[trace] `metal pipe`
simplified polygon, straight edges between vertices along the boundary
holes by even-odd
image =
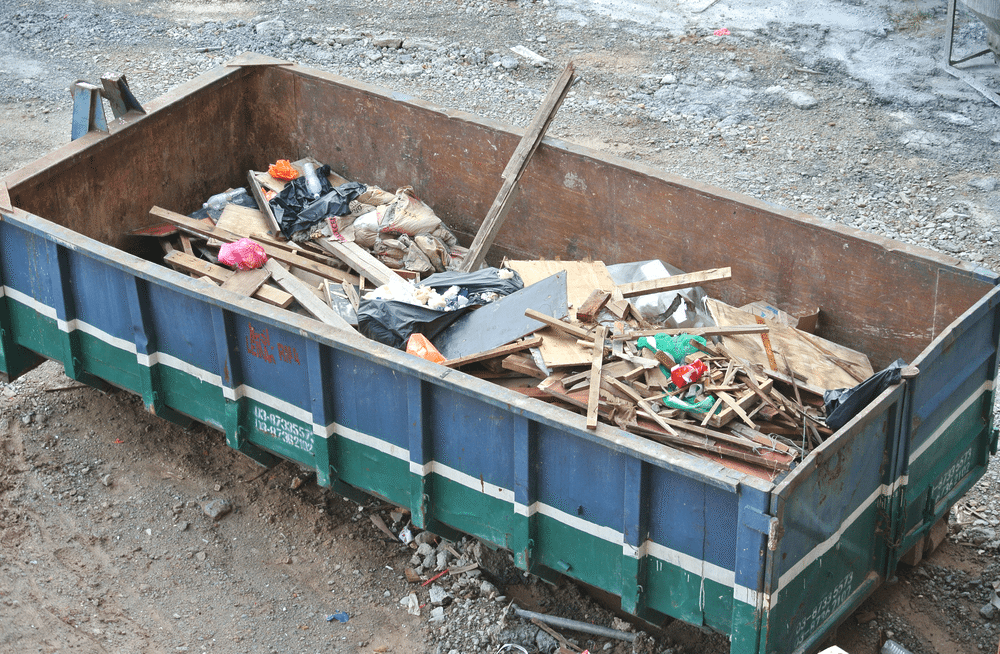
[[[622,640],[628,642],[634,642],[636,634],[626,632],[584,622],[524,610],[514,605],[513,610],[517,616],[526,619],[536,619],[550,625],[589,634]]]

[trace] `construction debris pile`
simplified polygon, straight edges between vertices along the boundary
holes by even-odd
[[[252,194],[233,190],[208,199],[201,211],[187,217],[155,206],[150,213],[168,223],[136,232],[161,240],[165,264],[226,289],[311,316],[341,329],[357,329],[368,337],[532,397],[586,415],[586,427],[596,429],[599,422],[769,478],[789,468],[833,432],[825,420],[824,391],[854,387],[874,375],[866,356],[813,335],[817,314],[798,319],[760,302],[737,309],[705,295],[701,289],[732,278],[729,267],[684,274],[655,261],[606,267],[602,262],[505,261],[500,268],[460,271],[468,252],[434,213],[407,187],[392,193],[339,178],[312,159],[293,163],[279,162],[280,180],[260,171],[248,174]],[[311,205],[280,200],[285,189],[310,190],[298,182],[319,172],[323,182],[311,202],[340,203],[337,208],[324,207],[315,221],[302,217]]]
[[[732,279],[730,268],[684,273],[657,261],[605,266],[602,262],[507,261],[499,268],[483,268],[483,261],[508,211],[518,181],[575,76],[571,63],[551,88],[504,171],[502,187],[469,248],[460,247],[453,233],[408,186],[392,192],[339,177],[315,158],[272,163],[266,172],[248,172],[249,194],[239,188],[209,198],[201,211],[187,217],[155,206],[150,213],[168,222],[137,233],[162,239],[165,264],[238,293],[306,313],[322,321],[503,386],[520,393],[586,415],[586,428],[596,429],[601,422],[772,480],[864,408],[871,399],[903,376],[917,374],[900,361],[875,377],[867,356],[813,335],[819,310],[797,318],[761,302],[737,308],[706,296],[700,287]]]

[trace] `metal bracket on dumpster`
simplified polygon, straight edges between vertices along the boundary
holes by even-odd
[[[82,81],[76,81],[71,89],[73,100],[72,125],[71,139],[75,140],[94,130],[105,132],[109,131],[101,98],[101,87]]]
[[[73,99],[72,130],[71,139],[75,140],[92,131],[110,132],[104,111],[102,97],[107,98],[116,119],[120,119],[130,112],[145,114],[145,111],[130,90],[124,75],[105,75],[102,79],[103,88],[84,81],[78,81],[70,88]]]
[[[139,102],[131,92],[126,79],[124,75],[117,75],[105,74],[101,79],[103,89],[102,94],[108,101],[116,119],[120,119],[130,111],[142,114],[146,113]]]
[[[778,520],[776,517],[763,513],[752,507],[746,507],[741,514],[745,525],[749,528],[768,537],[768,549],[774,552],[777,548],[778,541],[782,535]]]
[[[945,56],[941,66],[946,72],[963,81],[992,102],[1000,106],[1000,95],[992,91],[966,72],[956,67],[955,64],[962,63],[981,56],[993,54],[992,50],[988,48],[982,51],[957,59],[952,58],[954,39],[954,30],[957,0],[949,0],[947,12],[947,24],[945,36]]]
[[[14,211],[7,184],[6,182],[0,180],[0,211],[12,214]]]

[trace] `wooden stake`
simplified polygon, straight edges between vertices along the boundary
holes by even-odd
[[[529,128],[525,133],[501,176],[504,180],[500,191],[489,210],[478,232],[462,262],[460,270],[464,272],[472,272],[480,268],[510,208],[510,203],[519,180],[533,154],[541,142],[546,130],[564,99],[574,78],[574,65],[571,61],[550,89]]]
[[[594,341],[593,352],[593,356],[591,368],[591,383],[588,396],[587,417],[587,429],[596,429],[598,420],[598,409],[600,393],[600,383],[604,352],[604,343],[607,330],[605,326],[599,326]]]

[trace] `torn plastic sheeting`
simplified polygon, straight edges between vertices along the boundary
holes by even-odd
[[[484,295],[488,293],[495,293],[501,296],[509,295],[524,288],[523,282],[518,272],[508,269],[487,268],[474,272],[460,272],[448,271],[431,275],[420,282],[421,286],[427,286],[441,292],[453,286],[457,286],[468,293],[470,304],[484,303]],[[506,275],[508,270],[513,276],[502,279],[501,274]]]
[[[357,312],[358,330],[366,337],[398,349],[404,349],[409,338],[414,333],[421,333],[431,340],[474,306],[471,305],[451,311],[441,311],[396,300],[363,300]]]
[[[836,432],[872,402],[872,400],[892,385],[899,383],[901,379],[901,369],[907,365],[902,359],[897,359],[894,363],[853,388],[829,390],[824,393],[824,398],[827,426]]]
[[[330,216],[344,215],[350,213],[350,203],[368,189],[365,185],[355,182],[348,182],[337,187],[332,186],[327,178],[331,171],[327,164],[316,170],[321,185],[320,198],[314,199],[307,189],[305,176],[298,177],[287,184],[283,190],[268,202],[283,234],[290,239],[302,239],[304,231],[307,238],[316,225]]]

